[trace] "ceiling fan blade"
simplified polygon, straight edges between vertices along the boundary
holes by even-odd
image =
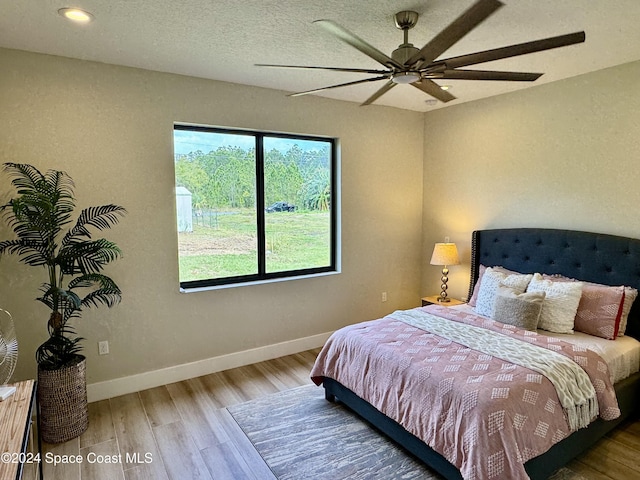
[[[392,88],[396,86],[397,84],[390,80],[385,84],[385,85],[378,90],[371,96],[360,105],[363,106],[369,105],[379,98],[387,92]]]
[[[362,39],[338,24],[330,20],[318,20],[313,22],[313,23],[318,25],[344,42],[352,46],[358,50],[386,67],[402,69],[402,65],[391,58]]]
[[[544,74],[540,73],[516,72],[489,71],[480,70],[446,70],[440,74],[434,74],[433,78],[451,79],[470,80],[487,80],[510,81],[534,81]]]
[[[445,103],[452,100],[456,99],[456,97],[444,90],[436,83],[428,79],[423,79],[417,82],[411,83],[411,85],[421,90],[431,96]]]
[[[417,68],[430,64],[443,53],[470,31],[483,21],[504,4],[497,0],[479,0],[437,35],[418,52],[417,52],[405,62],[405,66],[410,66],[420,62]]]
[[[266,64],[255,64],[255,66],[266,67],[281,68],[304,69],[318,69],[335,71],[348,72],[358,73],[381,74],[392,73],[386,70],[364,69],[351,68],[333,67],[308,66],[288,65]]]
[[[581,43],[585,41],[585,32],[583,31],[529,42],[475,53],[442,60],[437,62],[438,64],[443,63],[449,69],[482,63],[551,49]]]
[[[389,75],[384,75],[386,76],[375,77],[335,85],[320,88],[291,94],[287,96],[300,96],[314,93],[330,89],[347,86],[376,81],[389,79]]]

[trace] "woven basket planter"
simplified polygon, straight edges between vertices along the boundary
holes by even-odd
[[[86,385],[86,359],[82,356],[78,363],[60,369],[52,370],[38,369],[38,388],[37,392],[40,411],[40,428],[42,440],[49,443],[61,443],[80,436],[88,427],[88,411]]]

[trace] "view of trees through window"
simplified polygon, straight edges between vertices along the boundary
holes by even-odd
[[[180,283],[185,288],[335,270],[332,194],[334,145],[331,139],[190,127],[176,125],[174,132],[177,219],[178,223]]]

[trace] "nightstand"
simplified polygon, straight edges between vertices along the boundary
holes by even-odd
[[[443,306],[450,307],[464,304],[465,302],[449,297],[449,302],[438,302],[439,295],[435,295],[422,298],[422,306],[425,306],[433,304],[437,304]]]
[[[45,460],[41,458],[42,452],[39,428],[37,433],[38,443],[36,451],[32,436],[32,426],[34,409],[36,414],[36,422],[40,421],[36,395],[37,388],[35,380],[27,380],[12,384],[17,387],[15,393],[0,403],[0,423],[2,427],[0,431],[0,447],[2,451],[2,462],[0,462],[0,479],[21,479],[25,463],[38,463],[39,478],[43,479],[43,464]],[[31,443],[31,452],[28,451],[28,443]]]

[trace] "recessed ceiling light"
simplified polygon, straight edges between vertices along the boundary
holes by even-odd
[[[443,90],[447,90],[451,88],[451,86],[449,85],[443,85],[439,87]]]
[[[91,22],[94,18],[92,14],[88,12],[81,9],[75,8],[66,7],[58,10],[58,14],[62,16],[67,19],[77,23],[85,24]]]

